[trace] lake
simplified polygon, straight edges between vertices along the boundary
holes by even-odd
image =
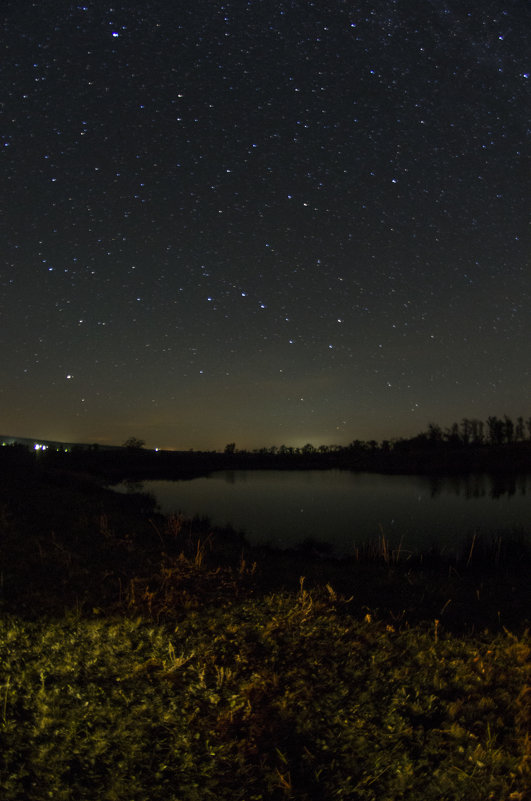
[[[405,550],[424,550],[434,545],[453,550],[460,547],[466,538],[474,535],[508,534],[517,529],[531,535],[531,475],[497,477],[486,475],[439,477],[362,473],[347,471],[236,470],[216,472],[204,477],[178,481],[145,481],[140,488],[155,495],[162,513],[207,516],[214,526],[230,526],[245,533],[247,540],[253,544],[267,543],[282,548],[294,546],[308,538],[331,544],[338,555],[352,553],[355,546],[383,536],[394,546],[401,544]],[[118,488],[125,492],[126,484]]]

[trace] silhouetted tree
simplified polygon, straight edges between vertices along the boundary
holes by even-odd
[[[235,453],[236,447],[235,443],[233,442],[227,444],[224,449],[224,454],[227,455],[232,455]]]
[[[130,437],[124,442],[122,447],[126,448],[130,450],[139,450],[143,448],[145,444],[144,440],[134,437]]]
[[[482,445],[484,438],[484,425],[483,421],[477,419],[473,419],[470,421],[471,427],[471,439],[474,445]]]
[[[514,424],[511,418],[504,414],[504,424],[503,426],[504,436],[507,443],[512,443],[514,439]]]
[[[521,441],[525,439],[525,426],[523,416],[517,417],[514,436],[515,441]]]
[[[445,436],[448,442],[452,445],[458,445],[460,441],[459,430],[459,425],[456,421],[451,427],[446,429]]]
[[[441,427],[437,424],[433,423],[428,423],[428,436],[429,440],[433,443],[438,443],[442,441],[442,431]]]
[[[489,435],[489,440],[492,445],[499,445],[503,443],[504,433],[504,422],[496,416],[489,416],[487,419],[487,423]]]
[[[467,418],[463,418],[461,425],[461,438],[464,445],[468,445],[470,441],[471,433],[472,429],[471,425],[471,421]]]

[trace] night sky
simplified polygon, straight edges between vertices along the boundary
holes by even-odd
[[[460,418],[529,414],[531,318],[526,132],[530,108],[530,11],[526,0],[387,0],[367,2],[280,0],[150,0],[146,2],[4,2],[1,106],[3,214],[1,219],[0,314],[0,431],[4,434],[71,441],[120,444],[131,435],[145,440],[148,447],[217,449],[234,440],[239,449],[274,445],[336,444],[417,434],[433,421],[445,426]]]

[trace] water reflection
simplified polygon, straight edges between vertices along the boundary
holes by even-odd
[[[146,481],[142,488],[154,494],[163,512],[207,516],[217,526],[229,525],[244,532],[252,543],[268,542],[277,547],[291,547],[309,538],[331,544],[338,553],[350,553],[362,543],[383,536],[393,545],[414,549],[424,549],[434,546],[452,548],[460,547],[465,538],[475,534],[495,534],[517,530],[529,533],[531,520],[531,475],[507,476],[482,475],[435,477],[328,471],[233,470],[216,472],[207,477],[184,481]]]
[[[505,475],[473,474],[464,476],[460,475],[445,477],[429,477],[432,498],[450,492],[458,495],[463,495],[468,499],[488,496],[495,499],[505,495],[512,496],[516,494],[525,495],[531,490],[531,475]]]

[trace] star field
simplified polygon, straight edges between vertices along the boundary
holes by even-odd
[[[4,10],[5,50],[2,72],[2,181],[5,191],[0,282],[4,379],[0,388],[1,429],[6,433],[72,441],[120,443],[133,434],[154,447],[217,448],[234,439],[239,447],[333,443],[415,434],[433,420],[445,425],[464,416],[523,415],[531,393],[528,351],[531,336],[527,148],[530,101],[529,8],[525,2],[434,0],[419,3],[244,0],[115,4],[87,1],[85,5],[66,2],[7,3]]]

